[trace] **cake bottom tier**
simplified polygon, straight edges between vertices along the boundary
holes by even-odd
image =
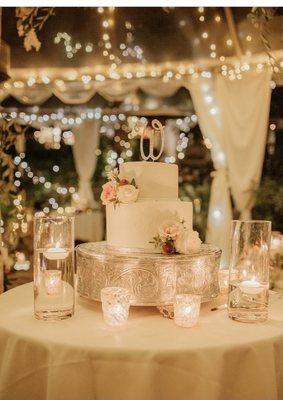
[[[105,242],[80,244],[76,249],[77,264],[78,290],[79,294],[87,298],[100,301],[100,292],[104,287],[115,286],[127,288],[130,292],[132,305],[141,306],[155,306],[172,304],[176,293],[193,293],[202,295],[202,301],[207,301],[219,294],[218,275],[220,262],[221,250],[213,246],[202,244],[200,250],[189,255],[168,255],[144,253],[132,253],[126,254],[115,251],[109,250]]]
[[[115,206],[112,204],[107,205],[106,210],[106,220],[107,242],[109,246],[121,249],[136,249],[154,251],[154,244],[150,243],[157,234],[160,226],[164,221],[169,220],[181,221],[183,219],[187,228],[192,230],[192,203],[178,200],[168,201],[162,201],[153,200],[149,201],[140,201],[128,204],[120,204]]]

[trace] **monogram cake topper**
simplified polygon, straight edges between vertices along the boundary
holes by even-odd
[[[146,161],[150,159],[153,161],[155,161],[159,159],[163,152],[164,146],[164,127],[158,119],[154,119],[151,124],[152,127],[149,131],[149,152],[147,156],[145,155],[144,148],[144,139],[147,138],[145,134],[148,122],[138,122],[134,127],[131,137],[137,136],[135,135],[140,134],[140,152],[142,159]],[[161,145],[158,155],[154,155],[154,143],[155,135],[160,133]]]

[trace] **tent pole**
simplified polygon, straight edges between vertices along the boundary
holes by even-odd
[[[243,56],[243,52],[241,46],[237,33],[236,27],[232,12],[231,7],[224,7],[224,10],[228,26],[233,42],[235,46],[236,54],[238,57],[242,57]]]

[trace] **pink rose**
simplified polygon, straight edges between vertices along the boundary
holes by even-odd
[[[164,221],[164,222],[159,228],[159,234],[162,239],[173,240],[177,239],[177,238],[180,234],[182,232],[183,228],[181,224],[173,220]]]
[[[191,252],[199,250],[201,243],[198,232],[196,231],[188,230],[184,230],[175,241],[175,247],[177,252],[181,254],[188,254]]]
[[[106,205],[108,204],[116,198],[117,190],[117,184],[114,182],[110,181],[106,183],[102,186],[102,188],[101,199],[103,204]]]

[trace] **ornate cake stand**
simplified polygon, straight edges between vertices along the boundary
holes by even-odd
[[[218,278],[221,250],[214,246],[202,244],[200,250],[189,255],[168,255],[140,252],[121,252],[108,248],[105,241],[95,243],[85,243],[77,246],[76,252],[78,283],[78,291],[81,296],[95,300],[100,301],[100,290],[107,286],[120,286],[128,289],[131,295],[131,304],[137,306],[159,306],[172,304],[175,293],[194,293],[202,295],[202,301],[207,301],[219,294]]]

